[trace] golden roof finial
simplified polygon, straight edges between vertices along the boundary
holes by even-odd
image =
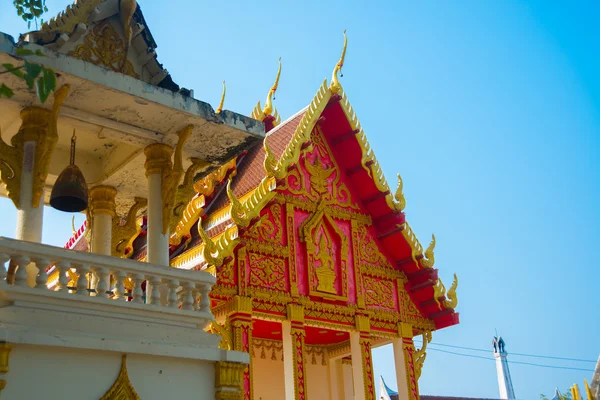
[[[220,114],[223,108],[224,104],[225,97],[226,93],[226,85],[224,80],[222,83],[223,87],[221,99],[216,111],[216,114]]]
[[[399,211],[403,211],[406,205],[406,201],[405,197],[403,193],[403,181],[400,174],[397,174],[398,181],[398,185],[395,194],[394,198],[396,201],[397,208]]]
[[[278,61],[279,64],[278,69],[277,75],[274,83],[268,94],[263,112],[263,113],[265,117],[270,115],[273,111],[273,106],[272,101],[274,98],[275,93],[278,87],[279,80],[281,72],[281,56]]]
[[[332,76],[332,80],[329,88],[332,93],[337,94],[341,89],[341,85],[338,79],[338,72],[340,72],[340,76],[344,76],[341,71],[344,63],[346,52],[347,45],[347,41],[346,30],[344,30],[344,43],[342,53],[340,58],[333,71]]]
[[[421,265],[425,268],[431,268],[433,267],[435,262],[434,251],[436,243],[436,240],[434,234],[432,234],[432,239],[424,254],[424,258],[421,259]]]

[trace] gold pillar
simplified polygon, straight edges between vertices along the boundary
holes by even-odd
[[[232,328],[233,350],[246,352],[252,354],[252,297],[235,296],[232,300],[232,312],[229,316],[230,323]],[[242,378],[243,400],[253,400],[252,373],[252,361],[250,358],[250,364],[245,366]]]
[[[4,378],[4,375],[9,372],[9,363],[10,353],[12,349],[12,345],[10,343],[2,342],[0,344],[0,394],[5,387],[7,382]]]
[[[355,324],[360,336],[359,337],[359,343],[361,356],[362,370],[362,374],[365,398],[367,400],[375,400],[375,388],[373,370],[372,355],[371,350],[372,342],[370,332],[370,320],[368,316],[360,315],[356,315],[355,320]]]
[[[244,396],[243,379],[243,372],[247,365],[242,363],[226,362],[220,361],[215,363],[215,400],[242,400]]]
[[[415,348],[413,340],[413,328],[411,324],[400,322],[398,328],[398,333],[402,340],[402,346],[404,357],[406,373],[406,377],[409,395],[409,400],[419,400],[420,398],[418,386],[418,379],[415,372],[415,362],[414,358]]]

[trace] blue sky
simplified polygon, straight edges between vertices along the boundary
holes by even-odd
[[[309,102],[325,76],[329,78],[341,50],[343,29],[347,29],[349,42],[342,83],[390,182],[401,172],[405,185],[407,219],[424,244],[431,233],[437,234],[436,265],[448,286],[454,271],[459,275],[460,325],[433,334],[433,342],[490,350],[495,328],[505,338],[508,352],[557,356],[595,360],[599,355],[600,297],[594,295],[600,279],[600,43],[599,6],[597,2],[489,1],[356,2],[352,1],[254,2],[139,1],[157,43],[159,59],[181,86],[195,89],[195,97],[217,106],[223,78],[228,81],[226,108],[248,115],[258,100],[264,101],[276,71],[278,57],[282,57],[283,71],[275,103],[284,120]],[[494,362],[433,351],[428,354],[420,384],[422,394],[498,397]],[[528,400],[591,377],[591,372],[551,369],[511,363],[511,372],[517,397]],[[63,245],[70,233],[70,217],[47,210],[45,218],[44,242]],[[375,350],[375,373],[384,376],[390,386],[396,387],[391,347]],[[14,35],[27,29],[14,14],[10,2],[0,5],[0,30]],[[13,236],[15,213],[11,203],[2,199],[0,235]],[[592,369],[594,364],[510,356],[508,360]],[[47,0],[51,16],[68,2]],[[491,353],[471,353],[491,358]],[[439,347],[461,353],[468,351]]]

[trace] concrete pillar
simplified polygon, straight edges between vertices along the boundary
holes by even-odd
[[[41,243],[42,239],[43,216],[44,206],[43,200],[44,198],[43,191],[40,197],[40,201],[37,207],[33,207],[32,203],[33,195],[33,171],[35,160],[35,155],[36,141],[26,141],[23,147],[23,167],[21,176],[20,193],[20,204],[17,213],[17,223],[15,237],[17,239],[32,242]]]
[[[285,382],[285,400],[306,400],[307,393],[306,378],[306,371],[304,355],[305,354],[304,341],[305,337],[304,322],[304,310],[301,305],[293,304],[287,304],[287,320],[282,322],[283,351]],[[326,392],[326,387],[323,391]]]
[[[285,395],[285,400],[295,400],[294,379],[294,365],[293,344],[291,330],[291,321],[282,321],[283,360],[285,381],[284,379]]]
[[[395,368],[398,391],[398,400],[406,400],[410,399],[409,394],[407,375],[403,345],[403,338],[397,338],[392,341],[395,365]]]
[[[169,264],[169,246],[168,239],[169,237],[168,226],[166,232],[163,228],[163,213],[170,211],[164,209],[163,198],[163,171],[169,171],[172,167],[171,157],[174,150],[166,144],[153,144],[145,147],[146,160],[145,167],[148,180],[148,189],[149,193],[148,200],[147,262],[168,266]]]
[[[354,388],[353,377],[352,366],[351,362],[347,363],[342,359],[342,363],[343,387],[343,400],[354,400]]]
[[[111,245],[112,241],[112,223],[113,219],[116,215],[116,208],[115,199],[117,191],[114,187],[101,185],[92,188],[89,193],[90,197],[89,211],[92,219],[91,224],[92,228],[91,251],[96,254],[111,255],[112,253]]]
[[[362,354],[360,340],[360,332],[350,332],[351,357],[352,359],[352,368],[354,399],[357,400],[366,400],[365,388],[363,383],[364,369],[363,371]]]

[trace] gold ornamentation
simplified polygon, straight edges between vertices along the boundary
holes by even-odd
[[[411,255],[414,262],[418,264],[418,260],[423,254],[423,248],[407,221],[403,225],[398,225],[402,230],[402,234],[408,244],[411,248]]]
[[[306,242],[306,249],[308,257],[308,264],[311,271],[310,275],[316,277],[316,283],[309,278],[310,293],[314,295],[325,293],[329,296],[343,300],[347,299],[347,270],[346,265],[348,254],[348,245],[347,238],[334,221],[328,216],[323,211],[325,203],[320,203],[318,211],[305,221],[300,228],[300,239]],[[335,284],[337,276],[336,271],[336,258],[339,259],[341,275],[341,281],[339,284],[341,290],[338,292]],[[340,247],[334,251],[336,239],[340,242]]]
[[[304,323],[304,308],[302,305],[294,304],[287,304],[287,318],[288,320],[293,322]]]
[[[244,371],[247,367],[246,364],[231,362],[219,361],[215,363],[215,400],[243,400],[243,393]]]
[[[448,291],[446,295],[447,299],[447,300],[444,301],[444,306],[447,308],[455,309],[457,307],[458,303],[457,293],[456,292],[458,284],[458,279],[456,274],[454,274],[454,279],[450,289]]]
[[[427,355],[426,351],[427,345],[432,339],[432,335],[430,331],[425,331],[422,335],[423,344],[421,349],[415,351],[414,356],[414,365],[415,375],[418,382],[422,372],[422,368]]]
[[[210,329],[212,333],[215,333],[221,336],[221,341],[218,347],[225,350],[233,350],[233,340],[231,326],[230,322],[227,320],[224,325],[222,325],[215,321],[211,322]]]
[[[226,85],[224,80],[222,83],[223,87],[221,99],[219,104],[215,112],[216,114],[220,114],[223,109],[225,99],[226,91]]]
[[[131,42],[133,34],[132,19],[134,14],[137,7],[136,0],[120,0],[119,4],[120,10],[120,17],[123,28],[124,35],[125,41],[125,47],[124,56],[120,64],[120,71],[124,73],[126,67],[128,52]]]
[[[370,332],[370,326],[371,326],[369,317],[364,315],[356,315],[355,318],[355,326],[356,328],[359,332],[368,333]]]
[[[424,254],[424,258],[420,259],[420,264],[425,268],[431,268],[433,267],[435,262],[434,253],[436,242],[435,236],[432,233],[432,239],[430,244],[427,248]]]
[[[394,198],[396,201],[398,210],[403,211],[406,205],[406,201],[405,197],[403,193],[403,181],[400,174],[397,175],[398,181],[398,185],[395,194]]]
[[[127,46],[112,26],[108,19],[96,25],[86,35],[83,43],[77,46],[76,49],[68,53],[68,55],[96,65],[102,66],[116,72],[122,73],[138,79],[138,76],[131,61],[127,60]]]
[[[344,63],[347,46],[347,41],[346,30],[344,30],[344,43],[342,53],[340,58],[333,71],[332,76],[331,85],[330,83],[329,89],[332,93],[337,94],[342,90],[341,85],[338,78],[338,73],[342,74],[341,73],[342,68]]]
[[[141,231],[141,226],[136,217],[139,210],[147,206],[147,199],[136,197],[134,203],[129,210],[125,219],[125,223],[121,225],[121,218],[115,215],[112,220],[111,254],[116,257],[126,258],[134,253],[127,254],[127,249],[132,249],[133,242],[137,237]]]
[[[128,376],[127,368],[126,363],[126,355],[123,355],[121,365],[120,372],[116,380],[111,387],[106,393],[100,400],[139,400],[139,397],[136,392],[132,385]]]
[[[89,204],[89,211],[93,217],[94,216],[101,213],[110,215],[113,218],[116,214],[116,210],[115,197],[117,193],[117,189],[113,187],[104,185],[96,186],[90,189],[89,194],[90,199]]]
[[[363,280],[365,295],[365,304],[368,306],[383,307],[389,309],[395,310],[394,291],[395,293],[394,282],[366,276],[364,276]]]
[[[327,359],[328,357],[328,348],[325,346],[305,346],[306,350],[306,355],[311,357],[311,365],[317,365],[317,358],[320,357],[320,365],[324,366],[328,365]]]
[[[237,157],[234,157],[226,163],[209,174],[205,177],[195,183],[194,186],[195,191],[200,195],[203,195],[207,197],[212,195],[215,189],[215,185],[223,181],[227,175],[231,170],[235,170],[237,162]],[[234,175],[232,172],[232,176]]]
[[[289,251],[288,262],[290,286],[290,294],[295,297],[298,296],[298,291],[296,263],[296,232],[294,219],[294,206],[290,203],[286,203],[286,212],[287,244]]]
[[[70,34],[79,23],[88,24],[89,17],[91,13],[98,5],[103,0],[78,0],[71,5],[67,6],[66,10],[60,13],[55,17],[51,18],[50,21],[43,23],[41,29],[43,31],[50,32],[50,31]]]
[[[263,138],[263,146],[265,153],[265,157],[263,165],[264,166],[265,174],[268,176],[275,176],[277,173],[276,168],[277,170],[277,159],[275,155],[270,148],[268,144],[267,137]]]
[[[261,109],[260,100],[257,104],[251,114],[250,117],[259,121],[263,121],[267,116],[271,116],[271,114],[274,110],[272,101],[274,97],[276,91],[278,87],[279,80],[281,72],[281,58],[279,58],[278,63],[279,63],[277,75],[274,83],[272,87],[269,92],[266,100],[264,109]],[[275,109],[276,117],[274,125],[275,126],[281,121],[278,117],[277,111]]]
[[[31,207],[38,208],[48,173],[51,158],[58,139],[57,121],[61,105],[67,97],[70,87],[69,85],[64,85],[54,93],[54,101],[51,111],[38,107],[27,107],[21,111],[22,124],[18,132],[11,140],[11,145],[6,144],[0,137],[0,177],[5,184],[9,196],[17,208],[20,208],[21,178],[23,167],[25,143],[31,141],[36,142],[33,162],[32,202]]]
[[[371,225],[372,221],[371,216],[350,210],[333,207],[323,207],[322,209],[323,213],[333,218],[348,221],[355,220],[362,224]],[[312,212],[316,211],[318,207],[318,203],[308,200],[284,194],[279,193],[275,196],[277,200],[284,202],[304,211]]]
[[[188,168],[185,173],[182,183],[177,189],[172,209],[172,214],[169,223],[169,231],[171,235],[168,242],[172,245],[178,245],[183,235],[181,234],[188,234],[192,224],[186,223],[182,223],[184,229],[177,229],[184,217],[184,213],[188,210],[188,206],[196,193],[194,189],[194,177],[199,170],[207,168],[210,164],[203,160],[196,158],[191,159],[192,164]],[[205,203],[202,199],[201,204]]]
[[[361,349],[361,358],[363,370],[363,380],[365,396],[365,400],[375,400],[375,392],[373,372],[373,368],[371,350],[371,339],[361,338],[360,337],[359,342]]]
[[[290,166],[298,162],[302,149],[302,145],[310,140],[311,133],[317,121],[321,115],[331,97],[331,92],[327,90],[326,80],[324,80],[318,91],[304,113],[302,118],[290,140],[283,152],[278,162],[275,171],[275,178],[280,179],[285,177]]]
[[[456,291],[458,284],[458,279],[456,274],[454,274],[454,279],[450,289],[447,293],[446,289],[441,279],[438,278],[438,280],[434,286],[434,298],[437,305],[441,308],[455,309],[458,304],[458,301]],[[443,298],[443,303],[439,303],[441,298]]]
[[[269,207],[267,212],[261,216],[259,220],[246,232],[244,236],[269,242],[281,244],[283,235],[283,229],[281,219],[282,207],[279,203],[275,203]]]
[[[2,342],[0,344],[0,374],[7,374],[9,371],[9,364],[10,354],[12,349],[12,345],[10,343]],[[7,383],[5,379],[0,379],[0,394],[5,387]]]
[[[248,253],[250,260],[250,275],[249,284],[254,287],[265,288],[284,292],[286,290],[285,273],[285,264],[284,260],[269,256],[264,256],[250,252]]]
[[[197,221],[204,211],[204,207],[206,204],[205,196],[201,195],[194,198],[185,206],[180,219],[173,230],[171,235],[169,240],[170,244],[179,244],[184,236],[190,236],[190,231],[195,222]],[[171,223],[174,222],[172,218]]]
[[[283,345],[281,341],[270,340],[262,339],[253,339],[252,346],[252,356],[255,357],[255,353],[258,349],[260,351],[260,355],[259,355],[261,359],[266,359],[266,354],[270,352],[270,359],[274,361],[279,360],[277,359],[283,360]]]
[[[288,175],[280,189],[289,191],[290,193],[302,196],[313,201],[322,201],[327,203],[327,205],[335,205],[343,208],[347,207],[359,209],[358,205],[352,202],[350,192],[345,184],[341,180],[341,175],[340,170],[336,162],[320,128],[316,127],[313,131],[310,137],[311,141],[311,145],[301,152],[303,159],[293,170],[289,171]],[[304,170],[307,172],[310,185],[306,184],[305,174]],[[303,165],[304,169],[300,167]]]

